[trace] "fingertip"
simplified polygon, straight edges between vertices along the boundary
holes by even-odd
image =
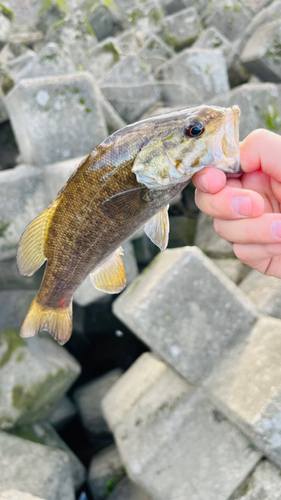
[[[226,184],[226,177],[225,173],[217,169],[209,167],[206,167],[201,171],[194,175],[192,180],[194,184],[199,190],[213,194],[218,192],[223,189]]]

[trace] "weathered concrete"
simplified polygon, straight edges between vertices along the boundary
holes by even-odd
[[[95,500],[103,500],[115,489],[117,485],[122,479],[125,473],[118,451],[115,445],[111,445],[95,455],[90,464],[89,470],[88,481],[89,487]]]
[[[216,233],[215,229],[214,231],[213,217],[207,215],[203,213],[200,213],[197,222],[195,238],[195,245],[197,246],[210,257],[216,258],[229,257],[233,257],[234,255],[232,248],[232,243],[229,242]]]
[[[250,271],[250,268],[244,264],[240,260],[233,258],[223,258],[219,259],[211,259],[219,268],[223,272],[235,283],[238,284],[245,278]],[[241,288],[246,294],[246,291],[241,287]]]
[[[268,500],[279,500],[280,497],[281,485],[280,469],[277,469],[273,464],[266,460],[262,460],[257,466],[254,471],[245,482],[238,490],[237,494],[234,495],[232,500],[255,500],[259,499]]]
[[[0,491],[0,500],[43,500],[42,498],[36,497],[33,496],[28,493],[24,493],[20,491],[13,490],[9,490],[7,491]]]
[[[174,56],[173,50],[167,45],[157,36],[153,33],[148,39],[139,53],[138,56],[143,62],[143,63],[149,67],[150,71],[155,72],[159,66]]]
[[[148,345],[190,382],[197,384],[206,378],[216,366],[218,361],[240,338],[248,335],[257,316],[253,305],[241,291],[196,247],[184,247],[167,251],[157,256],[148,268],[114,302],[113,309],[116,315],[143,341]]]
[[[241,282],[240,287],[255,305],[261,314],[272,316],[281,319],[281,284],[280,279],[272,276],[266,276],[255,270],[251,270],[247,277]]]
[[[191,7],[180,11],[168,16],[163,19],[163,29],[161,35],[168,44],[174,48],[178,50],[182,49],[191,45],[196,39],[200,34],[202,30],[200,20],[196,10],[194,7]]]

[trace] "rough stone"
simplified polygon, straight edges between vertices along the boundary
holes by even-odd
[[[100,89],[104,95],[124,120],[130,123],[136,120],[151,106],[159,99],[160,91],[152,75],[147,72],[142,66],[140,62],[136,57],[131,55],[126,57],[115,65],[100,82]]]
[[[250,10],[245,7],[244,3],[237,0],[222,0],[215,2],[210,2],[203,15],[203,22],[206,27],[214,27],[221,31],[224,36],[230,40],[233,41],[244,35],[245,31],[251,20],[252,14]]]
[[[81,157],[63,162],[53,164],[40,169],[34,167],[20,166],[16,168],[0,172],[0,260],[7,259],[16,255],[19,238],[28,224],[44,210],[45,210],[51,201],[56,198],[58,192],[79,164]],[[27,284],[29,279],[25,278]]]
[[[163,30],[161,33],[166,42],[171,46],[178,50],[191,45],[201,33],[201,24],[196,9],[193,7],[185,9],[164,18],[162,22],[163,24]]]
[[[157,72],[157,79],[171,82],[172,81],[178,84],[187,85],[195,89],[200,96],[201,102],[215,95],[229,90],[226,64],[223,55],[219,50],[195,49],[191,48],[182,51],[170,61],[162,65]]]
[[[275,21],[281,19],[281,0],[275,0],[269,4],[266,8],[264,8],[257,13],[252,19],[246,30],[243,38],[241,41],[241,46],[245,46],[245,41],[249,39],[259,27],[270,22]]]
[[[198,0],[195,5],[194,0],[160,0],[160,2],[162,9],[166,15],[169,15],[182,10],[189,7],[195,7],[195,8],[199,14],[200,14],[204,11],[208,4],[208,0]]]
[[[240,140],[242,140],[252,131],[257,128],[265,128],[280,133],[281,129],[281,120],[280,87],[272,83],[265,83],[263,84],[245,84],[232,90],[224,95],[214,98],[213,104],[225,107],[231,106],[236,103],[241,109],[240,132]]]
[[[107,137],[107,131],[105,122],[94,86],[93,77],[87,73],[77,73],[77,74],[54,77],[47,77],[21,80],[6,98],[6,103],[17,142],[24,162],[28,164],[39,165],[45,165],[77,156],[90,154],[94,147]]]
[[[256,500],[260,499],[267,500],[279,500],[280,496],[281,484],[280,470],[267,460],[263,459],[257,466],[254,471],[245,482],[242,487],[240,487],[237,493],[233,496],[233,500]]]
[[[51,414],[48,419],[50,423],[56,430],[60,430],[71,420],[76,416],[77,412],[77,408],[68,396],[63,396],[58,402],[53,409]]]
[[[226,500],[247,476],[262,455],[250,446],[248,440],[218,412],[212,403],[208,401],[201,390],[197,390],[188,384],[168,366],[150,353],[146,353],[139,358],[110,390],[103,401],[104,414],[113,433],[129,478],[145,490],[155,500],[197,500],[205,497],[211,500]]]
[[[174,56],[173,50],[160,39],[157,35],[153,34],[148,39],[139,53],[138,56],[143,62],[144,64],[148,66],[150,71],[155,72],[159,66]]]
[[[85,280],[77,289],[74,294],[74,300],[78,305],[82,306],[86,306],[93,302],[101,300],[112,300],[110,295],[96,289],[93,285],[90,279],[89,275]],[[123,261],[126,274],[126,278],[127,286],[137,277],[138,273],[138,268],[137,263],[132,244],[129,242],[125,242],[122,246],[124,252]]]
[[[280,52],[281,42],[281,21],[277,21],[268,23],[260,27],[248,41],[241,55],[241,61],[249,71],[259,77],[263,81],[281,82],[281,56]]]
[[[179,109],[179,105],[182,108],[190,106],[198,105],[201,103],[201,99],[200,90],[197,94],[196,90],[190,85],[183,83],[184,82],[177,83],[174,81],[161,81],[157,83],[161,93],[161,98],[165,106],[172,108]],[[164,110],[160,109],[158,114],[169,110]]]
[[[27,313],[31,303],[35,296],[37,292],[34,290],[2,290],[0,293],[0,333],[3,329],[10,328],[19,328],[21,325]]]
[[[17,82],[23,79],[34,78],[39,78],[51,76],[55,76],[71,74],[75,73],[76,71],[75,65],[73,63],[70,58],[65,55],[56,43],[48,43],[40,52],[37,56],[32,58],[31,62],[26,66],[17,74],[16,78],[16,82]]]
[[[133,28],[133,29],[142,33],[144,37],[151,34],[152,31],[158,30],[162,22],[163,18],[163,12],[157,0],[146,0],[144,6],[144,2],[138,0],[134,2],[130,2],[126,10],[126,14],[127,26]]]
[[[89,383],[79,387],[74,393],[73,397],[78,409],[83,425],[89,434],[93,436],[107,434],[108,436],[109,430],[102,414],[101,407],[101,401],[107,392],[123,373],[120,369],[116,369]]]
[[[0,123],[5,122],[7,119],[8,121],[8,116],[5,103],[5,97],[1,89],[0,90]]]
[[[46,35],[45,42],[53,42],[57,43],[64,53],[70,57],[78,69],[87,69],[89,62],[88,52],[98,43],[97,39],[89,23],[81,11],[78,10],[67,19],[65,18],[61,23],[57,23],[49,28]]]
[[[114,38],[106,38],[103,42],[96,46],[92,48],[89,52],[89,62],[88,69],[92,74],[97,81],[104,77],[111,69],[120,59],[120,49]]]
[[[247,339],[242,339],[218,365],[216,370],[205,384],[214,403],[249,436],[253,443],[280,467],[281,463],[281,449],[280,445],[281,439],[280,423],[281,405],[281,320],[268,317],[262,317],[253,328]]]
[[[106,123],[108,131],[108,135],[126,126],[126,123],[117,112],[110,103],[98,89],[98,95],[103,113]]]
[[[226,274],[234,283],[238,284],[243,280],[250,270],[251,269],[240,261],[241,260],[230,258],[225,259],[221,258],[223,259],[212,259],[213,262],[218,266],[220,270]]]
[[[193,45],[194,48],[213,49],[218,49],[222,52],[226,62],[228,69],[233,64],[234,60],[237,56],[233,46],[230,42],[225,36],[221,34],[219,30],[213,27],[210,27],[202,32],[200,36]]]
[[[17,437],[1,432],[0,435],[0,464],[1,468],[0,483],[0,489],[4,490],[15,489],[20,489],[35,496],[39,496],[45,500],[74,500],[75,498],[68,455],[60,450],[54,450],[42,445],[33,443]]]
[[[140,51],[144,44],[144,37],[141,32],[134,29],[126,30],[115,38],[116,42],[117,42],[121,52],[124,55],[137,55]]]
[[[128,479],[129,478],[124,478],[117,486],[114,490],[112,494],[108,496],[108,500],[152,500],[152,498],[144,491],[135,484]]]
[[[11,22],[7,16],[3,15],[0,10],[0,48],[7,42],[9,35],[11,31]]]
[[[26,52],[13,59],[9,64],[9,71],[11,78],[15,81],[17,81],[18,74],[27,66],[36,58],[36,54],[35,52],[31,50],[27,50]]]
[[[272,276],[266,276],[253,269],[243,281],[240,285],[241,290],[247,295],[261,313],[281,319],[281,284],[280,279]]]
[[[200,213],[197,223],[195,239],[194,243],[205,253],[209,256],[215,258],[231,257],[234,256],[232,244],[217,234],[214,229],[213,222],[213,218],[203,213]],[[233,100],[232,104],[236,102]]]
[[[18,427],[10,431],[11,434],[29,441],[47,446],[57,450],[61,450],[68,454],[74,486],[76,490],[80,489],[85,481],[86,477],[86,470],[82,463],[78,458],[60,437],[49,423],[43,422],[44,423],[22,427]]]
[[[0,491],[0,500],[42,500],[44,499],[37,497],[33,497],[35,496],[28,494],[30,493],[26,493],[19,491],[13,490],[9,490],[7,491]]]
[[[204,380],[212,371],[223,354],[242,337],[246,337],[257,317],[254,306],[241,291],[196,247],[184,247],[176,249],[168,250],[157,256],[150,265],[113,304],[113,311],[133,332],[190,382],[196,384]]]
[[[0,384],[1,388],[0,395],[0,428],[10,428],[16,425],[27,425],[45,419],[50,413],[51,408],[65,393],[80,373],[80,365],[65,349],[60,346],[49,336],[41,335],[31,339],[24,340],[20,338],[18,330],[7,329],[0,333]]]
[[[95,500],[103,500],[112,492],[123,477],[125,472],[117,449],[115,445],[111,445],[95,455],[90,464],[89,470],[88,481],[89,487]],[[123,500],[127,499],[126,495]]]
[[[86,0],[83,4],[90,6],[86,11],[87,18],[96,36],[99,41],[103,40],[108,37],[115,35],[115,33],[123,28],[123,24],[122,19],[119,12],[111,7],[106,7],[101,4],[99,5],[93,2],[92,4]],[[83,5],[81,7],[83,10]]]
[[[0,261],[0,291],[5,290],[38,290],[41,282],[42,273],[37,273],[31,277],[27,280],[24,276],[20,275],[17,266],[15,258]]]

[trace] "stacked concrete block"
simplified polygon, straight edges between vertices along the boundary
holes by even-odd
[[[241,61],[249,71],[258,77],[263,81],[281,82],[281,57],[280,53],[281,41],[281,21],[276,21],[264,25],[259,28],[249,40],[244,49],[241,56]]]
[[[93,302],[101,300],[101,301],[106,300],[110,301],[111,299],[110,295],[96,289],[93,285],[90,279],[89,275],[85,280],[77,289],[74,294],[74,300],[78,305],[82,306],[86,306]],[[126,275],[126,282],[127,286],[137,277],[138,273],[138,268],[136,259],[133,247],[130,242],[125,242],[122,246],[124,251],[124,255],[122,258]]]
[[[199,14],[201,15],[204,11],[208,4],[208,0],[199,0],[195,3],[191,0],[160,0],[160,3],[165,15],[169,15],[187,8],[194,7]]]
[[[195,239],[194,243],[205,253],[209,256],[215,258],[232,257],[234,256],[232,247],[232,243],[229,242],[217,234],[214,229],[213,218],[203,213],[200,213],[198,219],[196,229]]]
[[[136,279],[114,303],[113,308],[116,315],[141,339],[190,382],[196,384],[202,381],[212,372],[221,356],[242,338],[248,335],[257,317],[254,307],[244,294],[196,247],[184,247],[166,251],[156,257],[149,267]]]
[[[108,37],[114,36],[118,32],[124,27],[124,23],[120,14],[117,8],[113,8],[112,6],[88,2],[87,0],[82,3],[81,8],[85,13],[87,19],[89,23],[92,28],[95,35],[99,41],[102,41]]]
[[[99,44],[92,48],[89,52],[89,60],[88,69],[92,74],[97,81],[104,77],[111,68],[120,60],[121,50],[116,42],[114,38],[107,38]]]
[[[280,355],[281,339],[281,320],[263,316],[256,324],[247,338],[241,340],[221,362],[206,384],[210,396],[218,407],[248,435],[253,443],[259,448],[280,467],[281,463],[281,436],[280,415],[281,401],[280,397],[281,391],[280,381],[281,377],[281,359]]]
[[[58,431],[60,429],[77,415],[77,409],[71,399],[67,396],[63,396],[57,403],[52,410],[51,414],[48,418],[49,423]]]
[[[11,22],[9,18],[0,11],[0,49],[2,48],[7,41],[10,33],[11,31]]]
[[[141,0],[137,0],[134,2],[129,2],[128,8],[126,10],[126,24],[128,28],[132,28],[137,31],[139,31],[145,36],[150,35],[152,31],[158,30],[162,22],[163,18],[163,12],[157,0],[146,0],[144,8],[144,4]]]
[[[281,280],[272,276],[266,276],[255,270],[251,270],[247,277],[241,282],[240,287],[255,305],[261,314],[272,316],[281,319]]]
[[[1,88],[0,90],[0,123],[5,122],[8,118],[8,116],[5,103],[5,98],[4,93],[3,95]]]
[[[206,27],[214,27],[221,31],[224,36],[232,41],[236,41],[239,37],[243,37],[245,30],[251,21],[252,13],[243,3],[238,0],[221,0],[215,3],[209,3],[209,5],[206,9],[203,16],[203,21]]]
[[[200,34],[202,30],[200,20],[195,8],[191,7],[180,11],[173,14],[164,18],[163,23],[163,27],[162,36],[169,44],[171,46],[178,50],[191,45],[196,39]]]
[[[230,42],[225,36],[221,34],[219,30],[213,27],[210,27],[202,32],[202,33],[192,46],[196,48],[209,49],[217,49],[222,52],[226,62],[228,69],[232,65],[234,61],[237,56],[235,50],[233,46]]]
[[[102,414],[101,407],[101,402],[106,393],[119,378],[122,374],[121,369],[116,369],[85,385],[80,387],[74,392],[73,397],[76,403],[81,419],[83,425],[87,431],[92,436],[98,436],[108,435],[109,430]]]
[[[219,268],[223,272],[235,283],[238,284],[245,278],[250,271],[250,268],[244,264],[240,260],[233,258],[217,258],[212,260]],[[243,292],[244,291],[242,287]]]
[[[104,96],[99,89],[97,89],[100,102],[102,110],[106,123],[108,131],[108,135],[126,126],[126,123],[121,117],[110,103]]]
[[[56,43],[49,43],[42,49],[38,55],[32,58],[30,63],[25,66],[17,75],[15,79],[17,82],[23,79],[34,78],[39,78],[49,76],[54,76],[71,74],[76,72],[75,66],[70,58],[65,55]]]
[[[242,140],[252,131],[257,128],[266,128],[275,132],[281,132],[281,103],[280,99],[281,95],[279,86],[272,83],[265,83],[261,84],[245,84],[234,89],[229,92],[214,99],[212,104],[226,107],[230,106],[234,103],[238,105],[242,111],[240,123],[240,140]]]
[[[262,460],[257,466],[254,471],[240,488],[239,488],[237,493],[233,495],[233,500],[255,500],[262,498],[265,500],[280,500],[281,482],[280,470],[267,460]]]
[[[26,493],[19,491],[13,490],[3,491],[4,490],[0,491],[0,500],[43,500],[43,499],[36,496],[35,498],[34,496],[27,493]]]
[[[21,339],[17,330],[8,329],[0,332],[0,428],[5,429],[18,425],[25,425],[39,421],[48,417],[53,406],[65,393],[80,373],[80,365],[65,349],[60,346],[48,335],[40,335],[35,338],[26,340]]]
[[[201,390],[197,390],[188,384],[164,363],[150,354],[144,354],[135,363],[120,379],[107,394],[103,401],[104,414],[112,430],[129,478],[141,487],[155,500],[179,500],[205,498],[212,500],[228,499],[249,473],[260,458],[261,454],[252,448],[246,438],[220,414],[206,398]]]
[[[112,494],[108,496],[108,500],[153,500],[147,493],[132,482],[128,478],[124,478],[117,486],[114,490]]]
[[[155,72],[159,66],[174,56],[173,50],[167,45],[157,36],[153,34],[148,39],[139,53],[139,57],[143,62],[143,63],[149,67],[151,71]]]
[[[144,37],[141,32],[137,31],[134,29],[128,29],[116,37],[116,41],[123,55],[137,55],[143,46],[144,44]]]
[[[281,19],[281,0],[276,0],[271,2],[257,13],[252,19],[246,30],[244,37],[244,43],[263,25],[271,22],[276,21]]]
[[[0,290],[0,309],[1,313],[0,318],[0,333],[3,329],[10,328],[18,328],[20,327],[37,292],[34,290]]]
[[[42,423],[21,427],[17,427],[8,432],[11,434],[27,440],[28,442],[32,442],[44,445],[57,450],[61,450],[68,455],[74,487],[76,491],[80,489],[85,481],[86,475],[86,470],[83,464],[61,438],[49,423],[44,422]]]
[[[229,87],[226,64],[223,56],[220,51],[216,50],[194,49],[186,49],[182,51],[170,61],[162,65],[157,72],[157,79],[190,86],[196,90],[200,96],[201,102],[205,101],[218,94],[229,91]]]
[[[140,62],[136,57],[131,55],[127,57],[115,65],[100,82],[100,89],[104,95],[125,121],[132,122],[136,120],[151,106],[157,102],[160,96],[160,92],[152,75],[147,70],[143,68]]]
[[[20,81],[9,94],[6,99],[7,108],[19,148],[24,162],[32,165],[44,165],[90,153],[96,145],[106,138],[107,131],[105,122],[91,75],[86,73],[77,73],[77,74],[52,77],[25,79]]]
[[[115,445],[111,445],[95,455],[91,462],[89,470],[88,481],[89,487],[95,500],[103,500],[115,489],[117,485],[122,479],[125,473],[118,451]]]
[[[1,469],[0,482],[0,490],[6,491],[12,489],[20,490],[45,500],[74,500],[75,497],[68,455],[60,450],[55,450],[43,445],[33,443],[23,439],[1,432],[0,435],[0,465]]]

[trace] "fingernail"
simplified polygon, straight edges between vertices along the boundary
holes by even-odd
[[[274,237],[281,239],[281,221],[279,220],[277,220],[272,224],[271,229],[272,233]]]
[[[209,185],[208,181],[207,176],[206,174],[203,174],[199,176],[198,181],[199,187],[203,192],[209,191]]]
[[[235,213],[239,216],[245,216],[243,217],[251,216],[252,212],[252,207],[251,200],[249,196],[242,196],[240,197],[234,198],[232,202],[232,207]]]

